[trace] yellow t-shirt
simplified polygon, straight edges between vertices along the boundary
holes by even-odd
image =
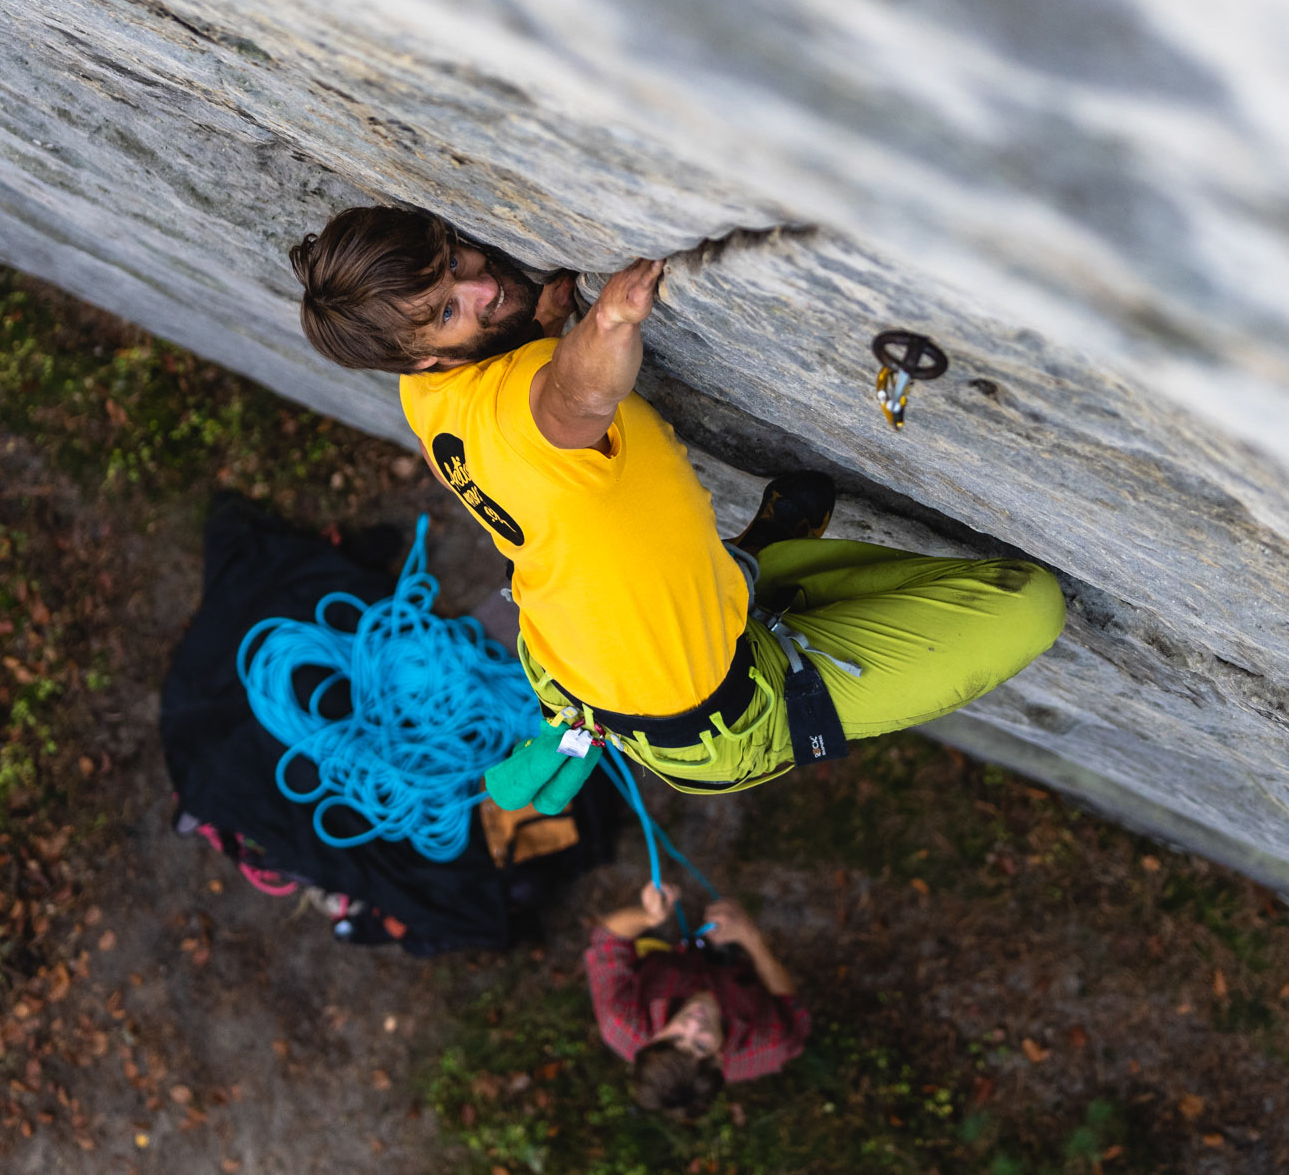
[[[529,399],[532,378],[550,359],[558,340],[543,339],[476,365],[400,377],[401,402],[408,422],[456,493],[491,532],[497,548],[515,564],[511,590],[520,609],[520,628],[531,655],[566,688],[589,705],[625,713],[663,717],[692,709],[712,694],[727,672],[746,620],[747,590],[743,574],[719,540],[709,494],[700,484],[674,431],[634,392],[619,405],[609,432],[610,455],[591,449],[563,450],[545,440],[533,419]]]

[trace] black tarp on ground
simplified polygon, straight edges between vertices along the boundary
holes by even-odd
[[[455,862],[430,862],[403,842],[374,841],[351,849],[335,849],[319,840],[312,829],[313,805],[293,802],[279,792],[273,776],[284,746],[257,724],[236,671],[236,654],[243,636],[257,621],[274,616],[311,621],[319,598],[331,591],[346,591],[370,603],[393,594],[395,576],[370,564],[393,556],[395,544],[370,531],[339,548],[319,537],[302,534],[240,495],[222,494],[213,499],[206,526],[203,601],[176,651],[163,688],[160,727],[168,769],[178,797],[178,810],[217,827],[231,845],[231,833],[248,835],[264,851],[261,865],[327,890],[359,898],[408,927],[401,945],[421,956],[466,948],[504,949],[536,930],[536,911],[562,882],[610,858],[618,799],[609,781],[596,771],[573,803],[581,840],[578,846],[501,870],[493,864],[475,811],[468,848]],[[388,941],[378,919],[369,917],[357,924],[355,941]],[[328,812],[328,829],[342,836],[359,830],[343,826],[344,808]]]

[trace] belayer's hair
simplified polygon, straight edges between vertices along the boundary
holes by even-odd
[[[428,212],[391,207],[357,207],[338,213],[319,234],[309,234],[289,252],[292,269],[304,288],[300,313],[302,329],[313,347],[325,357],[345,367],[405,373],[427,355],[417,344],[417,332],[429,322],[434,309],[423,297],[446,273],[450,249],[456,240],[455,231],[440,218]]]
[[[637,1053],[634,1063],[632,1087],[635,1100],[646,1110],[682,1110],[688,1118],[695,1118],[705,1113],[723,1086],[724,1078],[717,1060],[712,1057],[698,1058],[680,1049],[671,1040],[660,1040],[644,1047]]]

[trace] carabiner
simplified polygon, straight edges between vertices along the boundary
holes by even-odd
[[[947,371],[949,363],[943,351],[927,337],[906,331],[891,330],[882,332],[873,339],[872,350],[881,365],[876,381],[876,399],[888,422],[898,430],[903,428],[908,386],[912,380],[935,380]]]

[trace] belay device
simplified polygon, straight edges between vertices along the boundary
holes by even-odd
[[[903,330],[888,330],[877,335],[872,342],[872,350],[881,365],[876,382],[876,398],[888,422],[897,429],[903,428],[908,386],[911,381],[937,379],[948,370],[948,359],[942,350],[927,337]]]

